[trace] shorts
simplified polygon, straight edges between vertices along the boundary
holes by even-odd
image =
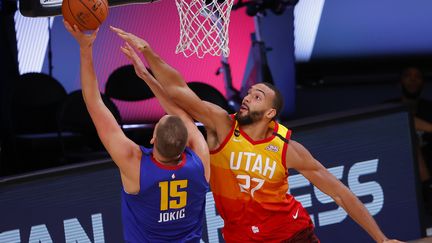
[[[284,240],[283,239],[282,243],[320,243],[319,239],[318,238],[315,234],[314,232],[314,228],[307,228],[297,233],[292,237],[290,239]]]

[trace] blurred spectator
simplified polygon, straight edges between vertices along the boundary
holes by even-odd
[[[414,66],[410,66],[402,70],[400,78],[400,82],[402,97],[397,100],[408,106],[408,107],[414,118],[414,125],[418,136],[417,149],[419,168],[419,174],[422,184],[422,189],[427,208],[428,206],[431,213],[432,211],[432,179],[431,175],[432,163],[432,101],[426,99],[421,97],[425,82],[423,74],[419,68]]]

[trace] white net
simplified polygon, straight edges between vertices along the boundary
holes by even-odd
[[[229,54],[229,49],[228,45],[229,41],[228,30],[230,19],[230,15],[234,0],[176,0],[176,3],[180,19],[180,38],[176,50],[176,54],[181,52],[187,57],[195,54],[202,59],[207,54],[215,56],[219,56],[222,54],[227,58]]]

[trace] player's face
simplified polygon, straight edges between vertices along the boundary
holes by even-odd
[[[271,109],[272,109],[272,103],[274,96],[274,92],[264,84],[256,84],[250,88],[247,94],[244,98],[240,107],[236,115],[236,118],[240,125],[244,125],[251,124],[262,119],[263,119],[265,113]]]
[[[403,74],[401,80],[403,87],[409,94],[414,94],[420,92],[423,86],[423,80],[421,72],[418,69],[414,68],[408,68]]]

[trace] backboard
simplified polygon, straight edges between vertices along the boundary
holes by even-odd
[[[20,0],[20,11],[23,16],[30,17],[43,17],[61,15],[61,10],[62,0]],[[108,1],[110,7],[138,3],[147,3],[156,2],[153,0],[108,0]]]

